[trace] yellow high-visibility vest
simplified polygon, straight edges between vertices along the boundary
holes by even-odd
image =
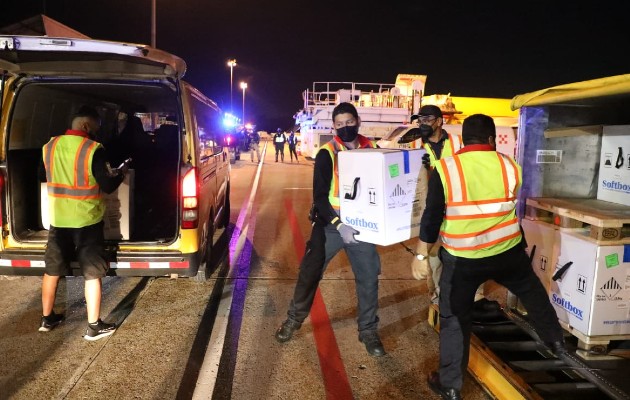
[[[449,157],[455,154],[463,147],[462,140],[461,136],[447,133],[447,137],[444,142],[444,146],[442,150],[440,158],[438,158],[430,144],[428,142],[423,144],[424,149],[426,150],[429,155],[430,159],[430,163],[431,169],[435,168],[436,164],[439,159]]]
[[[97,142],[91,140],[75,131],[71,130],[60,136],[54,137],[43,147],[44,162],[48,184],[49,216],[51,225],[55,227],[80,228],[100,222],[103,218],[105,207],[98,184],[92,173],[92,162],[95,151],[102,146]]]
[[[340,207],[339,190],[339,175],[337,159],[337,155],[339,151],[344,151],[348,150],[343,141],[336,135],[332,140],[320,147],[320,151],[324,150],[329,152],[332,162],[333,170],[333,174],[329,192],[329,201],[331,205],[335,210],[339,211]],[[358,135],[359,146],[356,148],[374,148],[376,147],[374,143],[364,136]]]
[[[510,157],[494,151],[470,151],[449,157],[443,158],[436,164],[444,189],[446,204],[445,216],[440,229],[440,237],[444,248],[454,256],[469,258],[480,258],[500,254],[521,242],[521,232],[515,210],[517,193],[522,181],[521,167]]]

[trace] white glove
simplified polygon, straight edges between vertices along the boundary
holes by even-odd
[[[341,236],[343,241],[345,244],[358,243],[358,242],[354,237],[354,235],[359,234],[360,234],[360,232],[349,226],[342,223],[337,228]]]
[[[413,277],[417,280],[422,280],[426,278],[430,273],[429,259],[427,256],[424,260],[420,260],[416,257],[414,257],[411,265],[412,273]]]

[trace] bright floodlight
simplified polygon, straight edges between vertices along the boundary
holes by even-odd
[[[244,90],[245,89],[249,86],[248,85],[246,82],[241,82],[240,84],[240,88]]]

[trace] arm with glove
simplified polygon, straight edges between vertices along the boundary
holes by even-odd
[[[417,255],[412,262],[411,268],[414,279],[423,279],[431,274],[431,268],[429,264],[429,256],[436,256],[440,248],[439,233],[444,216],[446,206],[442,183],[436,168],[429,174],[431,175],[428,181],[428,189],[425,209],[422,216],[420,224],[420,238],[416,246],[415,253]]]

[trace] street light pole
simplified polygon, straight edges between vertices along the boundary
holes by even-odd
[[[233,113],[233,67],[237,65],[236,60],[237,59],[229,59],[227,63],[228,67],[230,67],[230,112]]]
[[[156,49],[156,0],[152,0],[152,5],[151,26],[151,46]]]
[[[248,85],[246,82],[242,82],[241,81],[240,86],[243,92],[242,97],[242,112],[243,124],[245,124],[245,90],[247,89]]]

